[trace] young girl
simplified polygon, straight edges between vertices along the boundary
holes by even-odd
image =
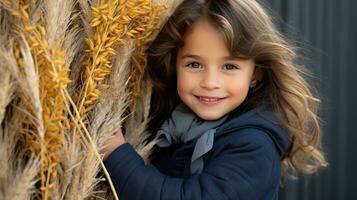
[[[327,164],[320,150],[320,133],[316,108],[318,101],[311,93],[307,84],[302,77],[302,68],[295,64],[295,53],[276,29],[264,9],[255,0],[184,0],[176,9],[148,50],[148,73],[154,85],[149,129],[159,141],[150,160],[150,164],[145,164],[143,160],[125,140],[121,132],[117,132],[113,138],[107,141],[103,152],[106,158],[105,163],[121,200],[189,200],[278,199],[278,192],[281,173],[301,172],[310,173]]]

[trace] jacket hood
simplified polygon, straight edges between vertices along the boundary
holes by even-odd
[[[262,106],[244,113],[227,121],[225,124],[218,128],[215,135],[216,137],[235,130],[246,128],[253,128],[260,129],[267,133],[273,141],[281,157],[285,153],[289,150],[291,143],[291,139],[286,131],[279,125],[278,114],[274,113],[269,110],[267,106]]]

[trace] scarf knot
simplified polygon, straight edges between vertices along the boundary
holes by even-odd
[[[206,121],[199,118],[184,104],[182,103],[176,107],[172,113],[170,118],[165,121],[162,125],[157,134],[159,141],[157,145],[160,147],[167,147],[174,143],[184,144],[192,141],[196,143],[195,144],[193,152],[191,158],[190,170],[191,174],[198,173],[202,171],[204,166],[203,159],[203,155],[212,149],[214,141],[214,135],[217,128],[225,121],[227,117],[225,116],[217,120],[211,121]]]

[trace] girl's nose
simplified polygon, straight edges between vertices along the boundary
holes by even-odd
[[[203,72],[201,77],[200,84],[201,87],[210,90],[217,89],[221,87],[221,85],[218,74],[212,70],[207,70]]]

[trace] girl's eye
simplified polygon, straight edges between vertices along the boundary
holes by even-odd
[[[193,69],[197,69],[201,67],[201,65],[197,62],[193,62],[188,64],[185,66]]]
[[[233,70],[240,69],[236,66],[231,64],[227,64],[223,66],[223,69],[226,70]]]

